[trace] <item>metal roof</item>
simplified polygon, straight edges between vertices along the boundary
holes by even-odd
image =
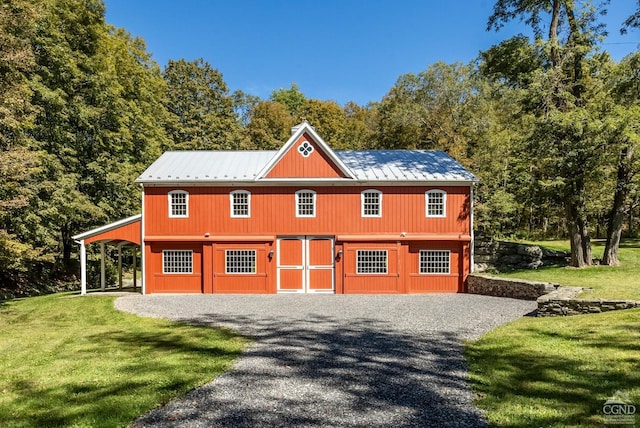
[[[83,233],[72,236],[72,239],[76,241],[86,239],[97,235],[103,233],[131,224],[137,221],[141,221],[142,214],[136,214],[136,215],[96,228]]]
[[[477,181],[476,177],[451,157],[442,151],[412,150],[367,150],[365,151],[336,151],[335,153],[354,174],[358,180],[370,181]]]
[[[259,173],[268,165],[279,152],[274,151],[167,151],[151,165],[135,182],[146,184],[180,184],[254,182],[270,182],[278,180],[257,177]],[[402,182],[476,182],[477,178],[444,152],[440,151],[412,150],[367,150],[365,151],[337,151],[333,152],[352,173],[357,181]],[[350,178],[339,178],[332,181],[355,182]],[[313,176],[306,181],[313,181]]]
[[[169,151],[164,153],[137,178],[136,182],[144,183],[217,182],[248,181],[254,181],[261,169],[276,155],[277,151]]]

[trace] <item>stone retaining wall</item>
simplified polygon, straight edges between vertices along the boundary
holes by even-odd
[[[468,293],[528,300],[537,300],[538,307],[537,316],[546,317],[598,313],[615,310],[640,308],[640,301],[618,300],[600,300],[578,299],[577,295],[584,289],[580,287],[573,287],[559,286],[558,284],[512,279],[497,278],[483,275],[472,274],[468,278],[467,289]]]
[[[565,252],[548,249],[535,245],[496,240],[481,235],[476,237],[474,244],[474,272],[481,272],[490,271],[496,269],[500,270],[507,269],[536,269],[542,266],[564,264],[569,254]]]
[[[626,309],[640,308],[640,302],[626,300],[580,299],[576,297],[582,289],[581,287],[561,287],[556,290],[537,299],[538,305],[538,316],[546,317],[551,316],[561,316],[598,313],[609,311]]]
[[[498,278],[475,274],[468,277],[467,288],[468,293],[511,298],[526,300],[535,300],[544,295],[557,288],[557,284],[529,281],[523,280]]]

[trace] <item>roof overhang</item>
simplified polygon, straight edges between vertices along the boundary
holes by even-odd
[[[171,182],[169,181],[161,182],[139,182],[146,187],[236,187],[240,188],[244,187],[291,186],[352,186],[383,186],[387,187],[394,186],[426,186],[430,187],[447,186],[469,186],[477,183],[479,180],[437,181],[425,181],[409,180],[405,181],[397,180],[374,180],[326,179],[319,178],[317,179],[309,178],[301,179],[276,178],[272,179],[263,179],[259,181],[178,181]]]
[[[132,224],[141,221],[142,215],[138,214],[103,226],[72,236],[75,241],[80,241],[98,237],[108,233]],[[119,239],[110,238],[105,240],[105,242],[110,241],[116,241]]]

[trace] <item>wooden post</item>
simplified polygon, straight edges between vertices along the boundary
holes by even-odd
[[[86,248],[84,240],[80,240],[80,253],[81,275],[81,295],[86,295],[86,279],[87,275],[86,266]]]
[[[118,244],[118,279],[119,289],[122,290],[123,286],[122,264],[122,244]]]
[[[105,246],[103,242],[100,243],[101,263],[101,275],[100,279],[101,283],[101,291],[105,291],[106,278],[105,259]]]
[[[133,245],[132,249],[133,257],[133,264],[132,262],[133,268],[133,287],[134,293],[137,289],[137,247]]]

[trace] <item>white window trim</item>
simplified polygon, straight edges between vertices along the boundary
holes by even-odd
[[[425,192],[425,216],[431,218],[442,218],[446,217],[447,193],[446,191],[439,189],[433,189]],[[442,193],[443,197],[443,213],[440,215],[429,215],[429,207],[430,203],[429,199],[429,195],[434,193]]]
[[[230,193],[230,217],[235,218],[251,218],[251,192],[246,190],[236,190],[231,192]],[[247,194],[247,215],[238,215],[234,214],[234,195],[239,194]]]
[[[361,192],[361,216],[368,218],[382,218],[382,200],[383,196],[382,192],[376,189],[368,189]],[[378,193],[378,214],[376,215],[369,214],[365,214],[365,193]]]
[[[368,249],[360,249],[356,250],[356,275],[389,275],[389,251],[385,249]],[[358,262],[360,251],[369,251],[384,252],[386,261],[385,272],[359,272],[359,266]]]
[[[170,218],[189,218],[189,193],[184,190],[174,190],[169,192],[168,193],[168,214]],[[172,195],[183,194],[185,195],[186,213],[185,215],[176,215],[172,214],[173,210],[173,204]]]
[[[429,249],[419,250],[418,269],[419,275],[451,275],[451,250]],[[421,261],[423,252],[442,252],[448,254],[448,261],[447,272],[421,272]]]
[[[232,275],[257,275],[257,250],[253,249],[225,249],[225,274]],[[245,251],[253,253],[254,272],[229,272],[228,255],[229,251]]]
[[[295,208],[296,218],[315,218],[317,210],[317,195],[315,191],[307,189],[304,189],[296,191],[295,196],[295,201],[296,203]],[[313,199],[313,215],[301,215],[299,207],[300,207],[300,193],[312,193]]]
[[[193,250],[172,249],[162,250],[162,273],[168,275],[189,275],[193,274],[194,269],[193,266]],[[190,253],[191,257],[191,267],[190,272],[166,272],[165,265],[165,253],[167,253],[168,252],[181,252]]]

